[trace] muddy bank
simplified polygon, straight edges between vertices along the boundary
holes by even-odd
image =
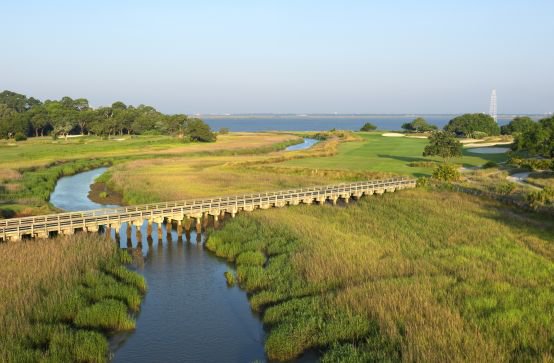
[[[96,182],[90,185],[90,190],[88,194],[88,198],[92,201],[96,203],[102,204],[119,205],[123,206],[125,203],[123,199],[123,195],[119,193],[109,189],[106,183],[102,182]]]

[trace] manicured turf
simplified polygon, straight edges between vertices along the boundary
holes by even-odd
[[[88,136],[54,140],[48,137],[30,138],[26,141],[18,142],[0,140],[0,169],[16,169],[34,166],[39,166],[55,162],[87,158],[105,158],[127,156],[137,157],[143,155],[207,153],[228,150],[251,149],[265,147],[299,138],[291,135],[270,133],[231,133],[224,135],[220,135],[215,143],[192,143],[186,144],[176,137],[164,136],[152,136],[144,135],[131,137],[127,135],[107,140],[94,136]]]
[[[409,163],[437,161],[441,158],[431,158],[422,156],[423,149],[427,143],[427,139],[422,139],[402,137],[385,137],[378,133],[358,133],[364,138],[364,142],[354,142],[344,143],[339,146],[339,151],[336,156],[321,158],[308,158],[291,160],[277,165],[282,166],[318,169],[342,169],[366,171],[375,171],[396,173],[417,176],[431,175],[432,167],[410,167]],[[464,156],[450,161],[469,167],[482,165],[488,161],[502,162],[507,159],[506,154],[473,154],[464,149]]]

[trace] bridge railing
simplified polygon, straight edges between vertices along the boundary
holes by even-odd
[[[154,218],[170,214],[189,214],[203,212],[213,209],[219,209],[233,207],[239,208],[254,204],[273,203],[279,201],[288,201],[305,198],[314,198],[333,193],[349,193],[366,190],[370,188],[384,188],[411,184],[415,183],[415,179],[405,178],[391,178],[393,179],[378,180],[294,189],[263,193],[201,199],[185,200],[173,202],[154,203],[127,207],[101,209],[86,211],[62,213],[30,217],[9,219],[0,221],[0,235],[13,232],[24,233],[33,233],[33,231],[56,227],[61,230],[65,227],[70,227],[74,225],[80,226],[92,223],[97,224],[116,223],[122,220],[127,221],[134,218]]]

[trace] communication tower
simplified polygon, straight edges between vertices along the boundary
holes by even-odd
[[[496,89],[493,89],[491,93],[490,100],[489,114],[497,123],[497,100]]]

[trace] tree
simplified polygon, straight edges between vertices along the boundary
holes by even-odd
[[[516,134],[513,148],[517,151],[524,151],[532,155],[538,155],[550,158],[554,157],[554,116],[539,120],[539,122],[535,123],[526,130],[520,133]]]
[[[376,130],[377,128],[376,126],[369,122],[367,122],[361,127],[360,131],[364,131],[366,132]]]
[[[532,129],[536,124],[530,117],[525,116],[521,117],[516,117],[512,120],[511,120],[509,124],[501,127],[501,134],[506,135],[512,135],[521,133],[526,132]]]
[[[15,133],[13,126],[13,120],[16,114],[16,111],[9,107],[5,104],[0,104],[0,137],[4,138],[8,138],[12,137]]]
[[[24,112],[28,110],[35,105],[41,104],[39,103],[41,102],[33,98],[27,98],[27,96],[10,91],[6,90],[0,93],[0,104],[4,104],[8,107],[16,112],[20,113]]]
[[[216,135],[212,132],[210,127],[203,121],[197,118],[193,118],[189,120],[185,130],[185,134],[193,141],[208,142],[212,142],[216,140]]]
[[[167,133],[172,135],[176,135],[182,138],[184,135],[185,130],[188,124],[188,117],[183,114],[178,114],[167,116],[163,118],[164,129],[164,133]]]
[[[457,117],[449,121],[443,130],[454,133],[458,136],[467,137],[474,137],[478,132],[484,133],[489,136],[499,135],[500,131],[499,127],[493,118],[489,115],[479,113],[467,114]]]
[[[424,118],[420,117],[418,117],[411,122],[409,123],[404,123],[401,127],[407,131],[416,132],[425,132],[432,131],[437,129],[437,127],[428,123],[427,122]]]
[[[28,112],[30,116],[30,120],[31,126],[35,132],[35,136],[38,138],[40,130],[40,136],[44,136],[44,132],[46,128],[50,125],[47,109],[42,105],[37,105],[32,107]]]
[[[456,138],[452,133],[445,131],[434,131],[429,138],[429,144],[424,148],[423,156],[438,156],[446,160],[453,157],[457,157],[462,155],[462,145]]]

